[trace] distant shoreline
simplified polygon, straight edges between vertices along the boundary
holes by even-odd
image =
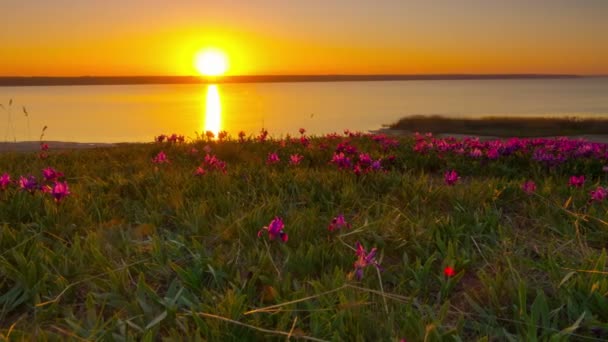
[[[586,76],[566,74],[441,74],[413,75],[379,74],[377,75],[267,75],[208,77],[198,76],[100,76],[64,77],[6,77],[0,76],[0,87],[17,86],[73,86],[96,85],[132,85],[155,84],[199,84],[222,83],[276,83],[299,82],[325,82],[400,81],[431,80],[499,80],[522,79],[566,79],[592,77],[601,77],[599,76]]]

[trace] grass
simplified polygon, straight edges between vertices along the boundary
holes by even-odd
[[[344,138],[328,137],[312,138],[310,147],[278,141],[198,141],[180,144],[136,144],[92,150],[50,151],[47,159],[40,159],[38,153],[0,153],[0,171],[14,176],[36,174],[50,165],[64,173],[72,194],[57,204],[45,193],[28,194],[14,187],[0,192],[0,338],[11,340],[147,340],[174,339],[238,341],[271,339],[346,340],[352,341],[515,340],[599,340],[608,338],[607,202],[589,203],[589,190],[607,183],[603,158],[579,158],[548,168],[520,152],[491,161],[431,151],[423,154],[413,151],[414,138],[399,137],[399,146],[385,150],[368,136]],[[384,164],[385,171],[357,175],[329,164],[335,147],[344,140],[377,158],[394,155],[394,162]],[[354,247],[358,240],[368,250],[377,246],[381,272],[367,266],[361,281],[353,277]],[[205,146],[227,164],[227,173],[211,171],[201,177],[193,174],[203,158]],[[289,239],[285,244],[256,234],[276,216],[282,216]],[[330,232],[327,225],[341,212],[352,227]],[[444,185],[443,171],[456,168],[462,178],[453,186]],[[586,174],[584,188],[571,188],[567,184],[571,174]],[[534,179],[539,189],[529,196],[519,188],[526,179]],[[300,165],[291,166],[286,163],[293,152],[305,156]],[[163,150],[171,163],[153,164],[150,160]],[[265,163],[270,152],[277,152],[282,161],[274,166]],[[446,265],[455,268],[455,277],[443,275]]]
[[[389,126],[390,129],[396,129],[414,132],[430,132],[438,134],[460,134],[481,135],[501,137],[512,137],[515,131],[517,136],[524,137],[568,136],[590,134],[605,135],[608,131],[608,119],[603,118],[549,117],[492,117],[470,118],[451,118],[440,116],[429,116],[417,115],[404,118]]]

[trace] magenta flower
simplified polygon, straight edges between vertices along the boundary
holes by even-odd
[[[289,164],[294,166],[299,165],[301,161],[303,158],[303,156],[298,154],[294,154],[290,156],[290,160]]]
[[[40,150],[44,152],[48,151],[49,147],[48,144],[44,143],[41,143],[40,146]]]
[[[271,221],[269,225],[262,228],[258,233],[258,237],[262,236],[264,230],[268,230],[268,235],[270,240],[274,240],[276,238],[280,238],[284,242],[288,242],[288,235],[284,231],[284,224],[281,218],[277,216]]]
[[[334,153],[331,162],[338,166],[341,169],[350,168],[351,164],[351,162],[350,158],[346,156],[343,152],[339,152],[341,153]]]
[[[528,180],[523,183],[521,187],[523,191],[527,193],[527,194],[531,194],[535,192],[537,187],[536,186],[535,182],[531,180]]]
[[[169,160],[166,154],[162,151],[160,151],[152,160],[153,163],[160,164],[165,163],[169,163]]]
[[[30,175],[29,177],[20,176],[19,182],[19,186],[23,191],[27,191],[31,193],[34,193],[39,187],[38,183],[35,177]]]
[[[266,163],[269,165],[275,164],[280,162],[280,158],[279,158],[278,154],[273,152],[268,154]]]
[[[458,174],[455,170],[450,170],[446,172],[444,176],[445,183],[450,186],[454,185],[460,178]]]
[[[585,176],[583,175],[579,176],[571,176],[569,179],[568,185],[572,187],[582,187],[585,181]]]
[[[334,217],[328,227],[328,231],[332,231],[343,228],[343,227],[347,228],[351,228],[351,227],[350,223],[346,222],[346,221],[343,214],[339,214],[338,216]]]
[[[480,149],[476,148],[475,149],[474,148],[472,152],[471,150],[470,156],[474,158],[478,158],[482,156],[482,151]]]
[[[597,201],[595,202],[600,202],[607,198],[608,198],[608,189],[600,186],[594,190],[593,189],[590,193],[591,197],[590,201],[592,202]]]
[[[50,181],[56,180],[59,178],[63,177],[63,173],[59,172],[54,169],[50,167],[47,168],[42,170],[43,175],[45,179],[45,180]]]
[[[9,174],[8,173],[4,173],[1,177],[0,175],[0,189],[3,190],[7,189],[8,185],[11,183],[11,179]]]
[[[354,264],[355,271],[355,275],[358,280],[361,280],[363,276],[363,272],[364,268],[370,265],[375,266],[378,270],[382,270],[378,262],[375,258],[376,253],[378,248],[372,248],[368,254],[362,245],[358,242],[356,242],[356,253],[357,259]]]
[[[207,154],[204,159],[204,163],[206,166],[212,170],[220,171],[225,174],[226,172],[226,163],[223,161],[219,159],[214,155],[211,155]]]
[[[69,188],[67,182],[62,182],[56,181],[54,185],[51,190],[50,194],[52,195],[57,203],[70,194]]]

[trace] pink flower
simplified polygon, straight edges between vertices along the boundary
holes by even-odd
[[[0,175],[0,189],[3,190],[7,189],[8,185],[11,183],[11,179],[9,174],[8,173],[4,173],[1,177]]]
[[[537,187],[533,180],[528,180],[523,183],[521,187],[523,191],[527,193],[527,194],[531,194],[535,192]]]
[[[357,259],[354,264],[355,271],[355,275],[358,280],[361,280],[363,276],[363,271],[367,266],[374,265],[377,269],[382,270],[378,262],[375,258],[376,253],[378,248],[372,248],[368,254],[362,245],[358,242],[356,242],[356,252]]]
[[[333,231],[344,227],[349,228],[351,227],[350,223],[346,222],[346,221],[343,214],[339,214],[338,216],[334,217],[328,227],[328,231]]]
[[[47,168],[42,170],[43,175],[46,181],[51,181],[55,180],[61,177],[63,177],[63,173],[59,172],[54,169],[50,167]]]
[[[206,174],[208,172],[205,169],[199,166],[196,170],[195,173],[196,176],[202,176]]]
[[[284,224],[281,218],[277,216],[271,221],[269,225],[262,228],[258,233],[258,237],[262,236],[264,230],[268,230],[268,235],[270,240],[274,240],[276,238],[280,238],[284,242],[288,242],[288,235],[284,231]]]
[[[480,149],[476,148],[470,153],[470,156],[474,158],[478,158],[482,156],[482,151]]]
[[[280,162],[280,158],[279,158],[278,154],[273,152],[274,153],[269,153],[267,159],[266,163],[269,165],[275,164]]]
[[[165,136],[167,135],[162,134],[156,137],[155,138],[155,142],[161,143],[164,142],[167,137]]]
[[[246,133],[244,131],[240,131],[238,134],[239,140],[239,142],[243,142],[245,141]]]
[[[209,145],[205,145],[203,148],[203,149],[206,154],[210,154],[212,150],[211,146]]]
[[[153,163],[160,164],[165,163],[169,163],[169,160],[166,154],[162,151],[160,151],[152,160]]]
[[[40,148],[41,151],[48,151],[49,147],[48,144],[44,143],[41,143]]]
[[[600,202],[607,198],[608,198],[608,189],[600,186],[594,190],[593,189],[590,193],[591,197],[590,201],[593,202],[593,201]]]
[[[294,166],[299,165],[301,161],[303,158],[303,156],[298,154],[294,154],[290,156],[290,160],[289,164]]]
[[[194,155],[198,154],[199,150],[194,147],[193,146],[190,150],[190,154],[193,155]]]
[[[456,275],[455,269],[447,265],[444,270],[444,274],[448,277],[452,277]]]
[[[226,163],[223,161],[217,158],[215,155],[211,155],[207,154],[204,159],[204,163],[209,169],[213,170],[220,171],[225,174],[226,172]]]
[[[300,134],[303,135],[305,134],[306,130],[304,128],[300,128],[299,131]]]
[[[59,182],[57,180],[52,188],[50,193],[54,198],[56,202],[59,202],[64,198],[70,194],[69,188],[67,182]]]
[[[585,181],[585,176],[583,175],[579,176],[571,176],[569,179],[568,185],[572,187],[582,187]]]
[[[454,185],[460,178],[458,174],[455,170],[450,170],[446,172],[444,176],[445,183],[450,186]]]

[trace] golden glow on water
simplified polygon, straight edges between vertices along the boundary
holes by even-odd
[[[221,116],[222,110],[219,90],[217,85],[208,85],[206,92],[206,99],[204,115],[204,132],[211,131],[217,138],[217,136],[221,129]]]

